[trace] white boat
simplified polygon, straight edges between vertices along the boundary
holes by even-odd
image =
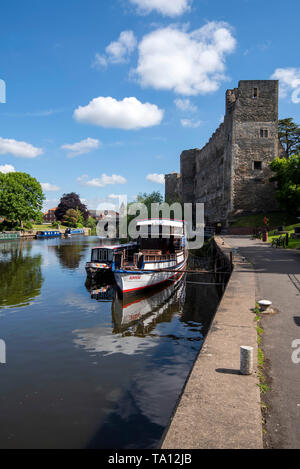
[[[122,261],[119,266],[114,268],[114,274],[116,283],[119,289],[124,293],[135,292],[171,281],[175,281],[181,273],[185,270],[188,254],[186,243],[184,228],[184,224],[182,221],[165,219],[150,219],[137,221],[137,228],[141,233],[139,240],[139,251],[133,255],[133,261],[129,262]],[[169,230],[169,237],[166,237],[165,230]]]
[[[116,295],[112,303],[112,314],[115,333],[122,333],[131,331],[133,334],[138,333],[144,333],[154,327],[157,320],[166,312],[174,311],[174,305],[177,305],[179,311],[179,305],[184,303],[185,289],[184,273],[181,273],[176,281],[164,284],[159,287],[151,289],[151,292],[139,292],[134,295],[123,295],[123,299]]]

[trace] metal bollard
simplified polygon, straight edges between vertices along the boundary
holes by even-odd
[[[241,346],[240,349],[240,373],[244,375],[249,375],[253,373],[253,347],[249,346]]]

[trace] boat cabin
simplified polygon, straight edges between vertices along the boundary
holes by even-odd
[[[134,254],[138,249],[137,243],[129,243],[127,244],[111,246],[93,247],[91,255],[91,263],[97,263],[101,262],[111,266],[114,263],[120,264],[121,261],[128,262],[132,262]]]
[[[169,267],[178,260],[178,256],[183,254],[185,247],[185,241],[184,224],[182,221],[162,219],[150,219],[148,220],[142,220],[137,222],[137,230],[140,234],[138,240],[139,250],[133,254],[133,259],[123,259],[115,263],[115,269],[119,268],[127,270],[143,270],[155,268]]]
[[[63,234],[59,231],[55,230],[50,230],[52,231],[39,231],[36,233],[36,237],[39,238],[44,238],[61,237],[62,235]]]

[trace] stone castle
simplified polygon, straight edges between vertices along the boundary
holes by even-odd
[[[183,150],[180,160],[181,166],[180,174],[174,173],[165,175],[165,197],[167,202],[176,201],[195,203],[204,203],[206,223],[214,223],[221,222],[223,226],[228,225],[229,220],[238,215],[276,210],[274,186],[269,180],[272,174],[268,164],[276,157],[286,155],[278,137],[278,80],[244,80],[239,82],[238,88],[226,91],[226,110],[224,121],[214,133],[207,144],[201,149]]]

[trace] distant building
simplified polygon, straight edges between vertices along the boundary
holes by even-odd
[[[118,219],[119,217],[119,213],[113,210],[106,210],[102,211],[98,210],[89,210],[89,213],[91,217],[98,221],[103,220],[104,218],[108,220],[111,219]]]
[[[44,214],[44,222],[51,223],[55,221],[56,221],[55,212],[55,211],[57,207],[50,209],[46,212]]]

